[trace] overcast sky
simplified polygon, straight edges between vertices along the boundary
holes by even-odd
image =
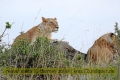
[[[86,53],[89,48],[93,45],[94,41],[100,37],[102,35],[109,32],[114,32],[114,28],[115,22],[116,22],[120,23],[120,0],[0,0],[0,34],[2,33],[5,27],[5,22],[7,22],[7,21],[11,23],[15,22],[12,27],[12,28],[6,31],[6,35],[8,32],[9,36],[9,38],[7,34],[3,39],[3,42],[10,43],[12,43],[16,36],[18,36],[21,31],[21,27],[23,32],[24,30],[25,32],[34,26],[39,24],[42,20],[41,19],[42,16],[48,18],[52,18],[56,17],[58,21],[59,26],[59,30],[57,33],[53,33],[52,38],[55,39],[61,40],[61,39],[65,38],[65,41],[68,41],[70,45],[74,47],[74,48],[83,52]]]

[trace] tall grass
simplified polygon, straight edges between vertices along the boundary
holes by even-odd
[[[72,59],[68,57],[66,57],[66,52],[68,52],[64,49],[60,49],[59,42],[54,45],[52,45],[52,43],[47,38],[43,37],[39,37],[33,45],[29,45],[31,44],[26,40],[20,40],[15,43],[16,44],[12,46],[11,49],[5,49],[4,53],[2,52],[2,48],[4,47],[0,47],[0,80],[119,80],[120,78],[120,58],[117,63],[104,64],[104,66],[98,65],[90,65],[90,64],[85,62],[81,57],[81,54],[76,53],[74,57]],[[8,75],[3,74],[2,69],[6,67],[11,68],[102,68],[100,67],[105,68],[114,67],[119,69],[119,74],[51,74],[41,75],[35,74],[37,75],[31,74],[23,74],[19,75],[15,74],[6,74]]]

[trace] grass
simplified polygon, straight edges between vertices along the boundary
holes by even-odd
[[[1,50],[0,57],[0,80],[119,80],[120,78],[120,59],[119,59],[117,63],[104,64],[104,66],[98,65],[90,65],[90,64],[85,62],[82,58],[77,58],[82,56],[79,56],[81,55],[76,53],[76,54],[73,59],[68,58],[67,59],[65,55],[66,51],[61,49],[59,49],[59,47],[57,44],[53,46],[52,46],[50,42],[47,38],[43,37],[39,37],[41,38],[38,38],[34,44],[35,45],[30,45],[28,44],[30,43],[25,40],[20,41],[16,42],[16,44],[10,49],[5,49],[5,51],[3,54]],[[15,68],[77,68],[75,69],[80,68],[114,68],[114,67],[119,69],[119,73],[117,74],[51,74],[41,75],[35,74],[37,75],[29,74],[23,74],[19,75],[15,74],[8,74],[6,75],[2,73],[3,68],[6,68],[4,67]]]

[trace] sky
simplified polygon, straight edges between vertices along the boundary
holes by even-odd
[[[24,31],[25,32],[35,26],[41,23],[42,21],[41,17],[51,18],[55,18],[56,16],[59,26],[59,30],[57,33],[53,33],[52,35],[52,39],[56,39],[60,40],[65,39],[63,40],[69,42],[70,45],[76,49],[82,52],[87,53],[88,49],[93,45],[95,40],[106,33],[110,32],[114,32],[114,28],[115,22],[118,22],[118,26],[120,22],[120,0],[0,0],[0,33],[1,35],[4,30],[6,21],[7,22],[11,23],[15,22],[12,26],[12,28],[6,31],[4,37],[2,38],[2,42],[6,42],[7,43],[12,44],[13,40],[19,35],[21,31]]]

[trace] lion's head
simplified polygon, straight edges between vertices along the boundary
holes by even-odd
[[[118,49],[120,48],[119,45],[117,36],[113,33],[108,33],[106,34],[105,34],[95,41],[95,42],[92,47],[88,50],[87,54],[87,58],[88,62],[100,63],[103,62],[109,62],[114,60],[114,57],[117,53],[118,55]]]
[[[57,18],[48,18],[42,17],[42,22],[39,28],[40,30],[41,28],[41,27],[45,29],[46,30],[48,30],[46,31],[51,33],[52,32],[57,32],[59,28],[57,20]]]

